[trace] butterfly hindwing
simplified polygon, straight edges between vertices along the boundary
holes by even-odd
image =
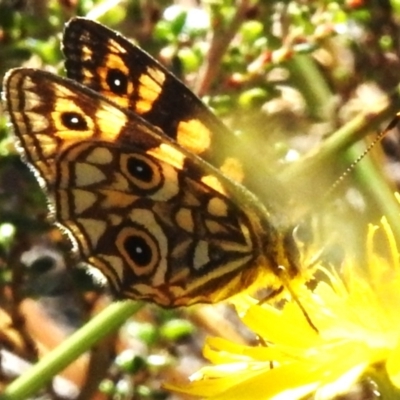
[[[150,300],[165,306],[187,305],[198,302],[215,302],[233,294],[254,282],[260,271],[260,264],[266,264],[263,273],[272,288],[280,285],[277,271],[279,259],[275,253],[281,244],[281,239],[269,221],[268,213],[252,201],[252,196],[243,188],[232,183],[211,166],[178,145],[157,128],[129,110],[119,107],[94,91],[70,80],[42,71],[27,69],[17,69],[9,72],[4,81],[7,108],[14,126],[21,154],[34,171],[49,197],[55,220],[68,234],[83,260],[98,268],[105,274],[116,294],[121,297]]]

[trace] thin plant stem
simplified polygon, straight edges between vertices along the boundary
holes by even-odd
[[[55,349],[50,353],[45,356],[29,370],[14,381],[8,386],[0,396],[0,400],[24,400],[35,394],[39,390],[47,384],[53,377],[64,369],[74,360],[87,351],[100,340],[120,327],[128,317],[134,314],[142,307],[141,303],[128,300],[112,303],[105,309],[72,335]]]

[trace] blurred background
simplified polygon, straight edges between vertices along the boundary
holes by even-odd
[[[151,54],[191,88],[236,135],[253,149],[252,154],[244,153],[240,157],[257,159],[260,189],[276,224],[284,229],[296,227],[299,245],[310,258],[314,253],[339,268],[344,254],[350,253],[363,260],[367,226],[386,215],[396,235],[400,239],[399,205],[393,194],[400,182],[400,136],[394,127],[370,153],[336,185],[337,180],[400,109],[398,85],[400,78],[400,1],[345,0],[341,1],[252,1],[248,0],[188,1],[0,0],[0,81],[9,68],[24,66],[45,69],[64,76],[63,58],[60,46],[64,24],[75,15],[95,19],[126,36]],[[70,244],[47,218],[46,199],[32,175],[17,154],[4,110],[0,109],[0,387],[4,388],[39,358],[46,354],[113,301],[106,286],[95,281],[70,253]],[[256,338],[242,325],[230,305],[209,305],[170,310],[148,304],[123,324],[119,331],[99,343],[93,351],[82,356],[35,399],[176,399],[185,397],[169,393],[160,386],[164,380],[183,381],[206,362],[202,356],[202,346],[207,335],[220,336],[238,343],[255,343]]]

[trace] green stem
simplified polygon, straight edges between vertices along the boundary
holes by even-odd
[[[303,54],[296,54],[291,60],[287,62],[287,67],[291,75],[291,79],[299,90],[304,98],[306,102],[310,116],[317,119],[326,120],[331,117],[332,94],[324,78],[321,74],[314,61],[309,55]]]
[[[141,308],[141,303],[127,300],[113,303],[105,309],[72,335],[55,349],[50,353],[45,356],[29,370],[14,381],[8,386],[0,396],[0,400],[24,400],[33,395],[53,378],[58,373],[64,369],[74,360],[89,349],[101,339],[118,329],[125,320]]]
[[[393,116],[400,107],[400,98],[396,97],[386,108],[375,111],[371,111],[361,113],[355,117],[335,132],[321,143],[316,150],[312,150],[308,155],[283,171],[279,178],[285,182],[289,182],[297,176],[305,176],[310,172],[314,171],[327,163],[332,164],[332,160],[337,160],[338,155],[342,154],[353,145],[372,132],[378,132],[380,125],[389,118]],[[353,160],[358,157],[361,153],[351,159]],[[348,155],[353,157],[353,154]]]
[[[361,184],[364,191],[367,192],[371,202],[380,212],[380,214],[386,217],[398,241],[400,240],[400,226],[398,222],[400,215],[400,205],[394,195],[395,189],[389,185],[384,176],[382,169],[378,168],[374,162],[369,156],[361,161],[353,172]],[[353,160],[363,152],[363,146],[354,146],[346,152],[346,156],[349,160]]]
[[[388,105],[384,107],[379,104],[373,109],[361,113],[335,132],[305,157],[287,168],[280,174],[279,178],[283,183],[293,187],[292,182],[300,181],[303,187],[310,186],[314,191],[313,186],[318,180],[318,175],[336,165],[338,161],[345,164],[343,171],[356,159],[363,153],[359,147],[351,147],[372,132],[379,132],[381,124],[394,116],[400,107],[400,98],[398,92],[394,91]],[[309,113],[315,117],[324,118],[328,116],[329,110],[326,106],[330,104],[332,96],[329,89],[311,57],[307,55],[297,55],[288,65],[292,79],[301,90],[308,107]],[[378,207],[381,213],[388,217],[392,227],[396,229],[400,208],[393,195],[393,191],[387,183],[384,177],[375,164],[364,158],[354,170],[351,166],[351,172],[365,190],[369,192],[370,201]],[[331,196],[332,186],[325,189],[326,195]],[[343,177],[337,169],[333,172],[338,179]],[[296,192],[301,196],[301,188]],[[325,181],[332,183],[331,178]],[[303,189],[306,197],[307,189]]]

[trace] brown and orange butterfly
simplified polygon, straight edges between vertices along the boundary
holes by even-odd
[[[264,195],[268,189],[252,163],[239,164],[225,145],[232,137],[231,133],[188,88],[151,57],[122,36],[91,20],[76,17],[67,24],[64,34],[63,48],[68,79],[43,71],[24,68],[10,70],[4,81],[6,106],[17,138],[18,149],[25,162],[29,165],[48,196],[51,215],[63,231],[67,233],[82,260],[99,269],[107,278],[115,294],[121,298],[144,299],[165,306],[177,306],[203,302],[217,302],[255,284],[263,285],[278,293],[286,283],[300,276],[298,252],[289,227],[280,228],[276,222],[280,219],[265,206]]]

